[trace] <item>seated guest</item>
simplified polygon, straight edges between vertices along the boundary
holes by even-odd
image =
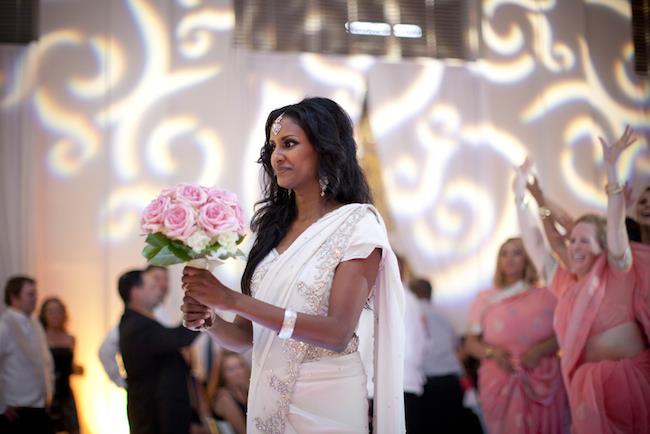
[[[17,276],[9,279],[5,287],[5,302],[8,308],[0,318],[0,432],[4,434],[43,433],[54,433],[46,408],[51,401],[53,389],[53,363],[42,327],[31,315],[36,308],[37,292],[35,280],[24,276]]]
[[[246,434],[246,417],[248,394],[250,378],[250,369],[245,359],[239,354],[224,350],[212,371],[208,387],[208,398],[214,412],[218,418],[227,422],[231,425],[236,434]]]
[[[119,293],[125,304],[125,311],[119,323],[119,334],[120,350],[127,376],[127,413],[132,434],[187,434],[190,430],[192,415],[188,385],[190,375],[189,368],[180,351],[184,347],[189,346],[198,334],[183,327],[167,328],[154,319],[153,308],[161,302],[163,293],[150,274],[143,274],[139,269],[125,273],[120,277],[118,285]]]
[[[45,331],[48,345],[54,361],[55,375],[55,386],[53,399],[49,414],[56,432],[64,431],[70,434],[79,433],[79,424],[74,396],[69,383],[70,374],[83,374],[83,368],[73,364],[75,343],[75,338],[67,332],[66,325],[68,317],[66,308],[60,299],[53,297],[45,300],[40,308],[39,319]]]

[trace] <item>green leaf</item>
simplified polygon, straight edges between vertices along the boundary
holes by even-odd
[[[216,243],[210,246],[208,246],[205,250],[206,253],[209,253],[217,251],[221,246],[217,241]]]
[[[178,243],[171,243],[167,248],[175,257],[179,259],[179,262],[175,262],[177,263],[182,262],[186,262],[190,261],[194,256],[190,253],[192,249],[188,247]]]
[[[169,247],[170,246],[165,246],[154,256],[148,262],[153,265],[166,267],[167,266],[187,262],[188,259],[183,258],[176,255]]]
[[[161,248],[170,244],[171,240],[164,235],[164,234],[160,232],[156,232],[158,233],[149,234],[146,239],[145,241],[149,244],[156,247],[160,247]]]
[[[143,249],[142,253],[143,255],[148,261],[158,254],[162,247],[155,246],[150,244],[147,244]]]

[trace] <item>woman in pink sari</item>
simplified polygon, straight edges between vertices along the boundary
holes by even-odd
[[[628,126],[622,137],[610,147],[601,139],[607,168],[608,182],[606,189],[608,195],[607,220],[593,215],[586,215],[565,227],[569,235],[567,244],[556,228],[556,212],[545,199],[536,182],[528,187],[537,201],[547,237],[559,261],[559,265],[550,255],[546,255],[545,268],[550,284],[549,289],[559,297],[554,322],[561,350],[562,373],[568,393],[573,419],[572,431],[577,434],[650,433],[650,351],[649,346],[650,326],[650,245],[629,243],[624,223],[625,216],[623,190],[617,179],[616,163],[622,151],[635,141]]]
[[[536,287],[537,274],[525,251],[521,238],[510,238],[499,249],[493,288],[480,293],[472,305],[469,317],[469,333],[466,346],[468,352],[482,361],[479,371],[479,399],[489,434],[519,433],[524,434],[559,433],[566,432],[568,427],[566,398],[562,383],[559,360],[556,356],[557,342],[551,325],[556,302],[554,297],[544,288]]]

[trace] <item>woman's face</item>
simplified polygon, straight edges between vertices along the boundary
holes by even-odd
[[[62,305],[57,301],[51,301],[45,306],[44,313],[45,322],[47,325],[47,327],[55,328],[59,328],[63,326],[65,321],[65,311]]]
[[[499,253],[499,268],[500,270],[508,280],[518,280],[524,277],[526,262],[526,258],[524,248],[522,242],[518,240],[511,240],[504,244]]]
[[[650,190],[646,189],[642,194],[637,201],[636,206],[636,214],[638,223],[642,225],[650,225]]]
[[[288,189],[297,189],[313,184],[318,184],[317,170],[318,166],[318,154],[302,129],[292,118],[284,116],[280,123],[281,128],[276,136],[271,130],[269,141],[272,147],[271,164],[277,178],[277,183],[280,187]]]
[[[596,227],[593,223],[581,222],[575,225],[570,235],[568,250],[568,258],[570,271],[580,277],[588,273],[602,250],[597,241],[597,231]]]
[[[247,371],[243,360],[239,356],[233,355],[225,356],[223,363],[223,372],[224,380],[227,385],[244,385],[248,383],[249,379],[247,376]]]

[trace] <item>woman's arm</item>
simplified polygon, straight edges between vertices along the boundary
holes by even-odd
[[[629,241],[625,225],[625,198],[623,192],[623,186],[618,182],[617,162],[622,152],[634,143],[637,139],[633,135],[633,130],[628,126],[626,126],[624,133],[615,143],[610,146],[603,139],[599,137],[602,147],[607,173],[608,183],[606,188],[608,200],[607,203],[607,240],[608,252],[610,256],[615,262],[625,260],[624,256],[629,249]],[[628,263],[618,268],[626,268],[630,266],[629,261],[623,261]]]
[[[84,367],[75,363],[73,360],[71,374],[74,375],[83,375],[84,373]],[[71,348],[74,355],[75,353],[76,343],[76,339],[73,335],[69,335],[71,340]]]
[[[217,315],[212,317],[212,325],[206,330],[212,339],[220,346],[232,351],[240,353],[244,352],[252,347],[253,335],[252,324],[248,319],[236,316],[233,322],[227,322]],[[181,309],[184,313],[184,321],[186,326],[191,329],[202,327],[207,319],[211,317],[211,309],[207,306],[200,303],[190,296],[185,295]]]
[[[540,215],[546,236],[552,250],[557,255],[558,259],[565,267],[568,263],[567,249],[565,242],[565,235],[560,234],[555,224],[556,222],[555,213],[565,214],[563,211],[556,209],[555,204],[550,203],[545,197],[539,185],[538,181],[535,177],[532,182],[526,186],[536,201],[540,209]],[[553,205],[553,209],[548,207]],[[565,227],[565,229],[571,229]]]
[[[525,162],[520,166],[515,168],[515,178],[513,184],[513,188],[518,222],[525,250],[533,263],[539,275],[542,275],[544,271],[544,266],[547,262],[550,255],[542,234],[525,200],[525,196],[527,180],[532,162],[527,158]]]
[[[354,334],[361,312],[373,286],[378,272],[381,255],[380,249],[376,249],[366,258],[342,262],[336,269],[331,289],[328,316],[323,316],[298,313],[293,333],[291,338],[339,352],[343,351]],[[190,297],[202,304],[213,308],[231,311],[242,317],[278,332],[281,330],[284,321],[285,309],[267,303],[229,289],[222,284],[210,273],[205,270],[186,267],[183,272],[183,285],[186,289],[186,296]]]
[[[468,353],[479,360],[491,359],[495,361],[505,372],[513,372],[510,353],[506,350],[502,349],[498,347],[486,344],[478,335],[471,334],[466,336],[465,348]]]
[[[555,353],[558,351],[559,347],[556,336],[554,335],[539,342],[525,352],[521,357],[521,361],[524,366],[528,368],[534,368],[538,363],[541,358]]]

